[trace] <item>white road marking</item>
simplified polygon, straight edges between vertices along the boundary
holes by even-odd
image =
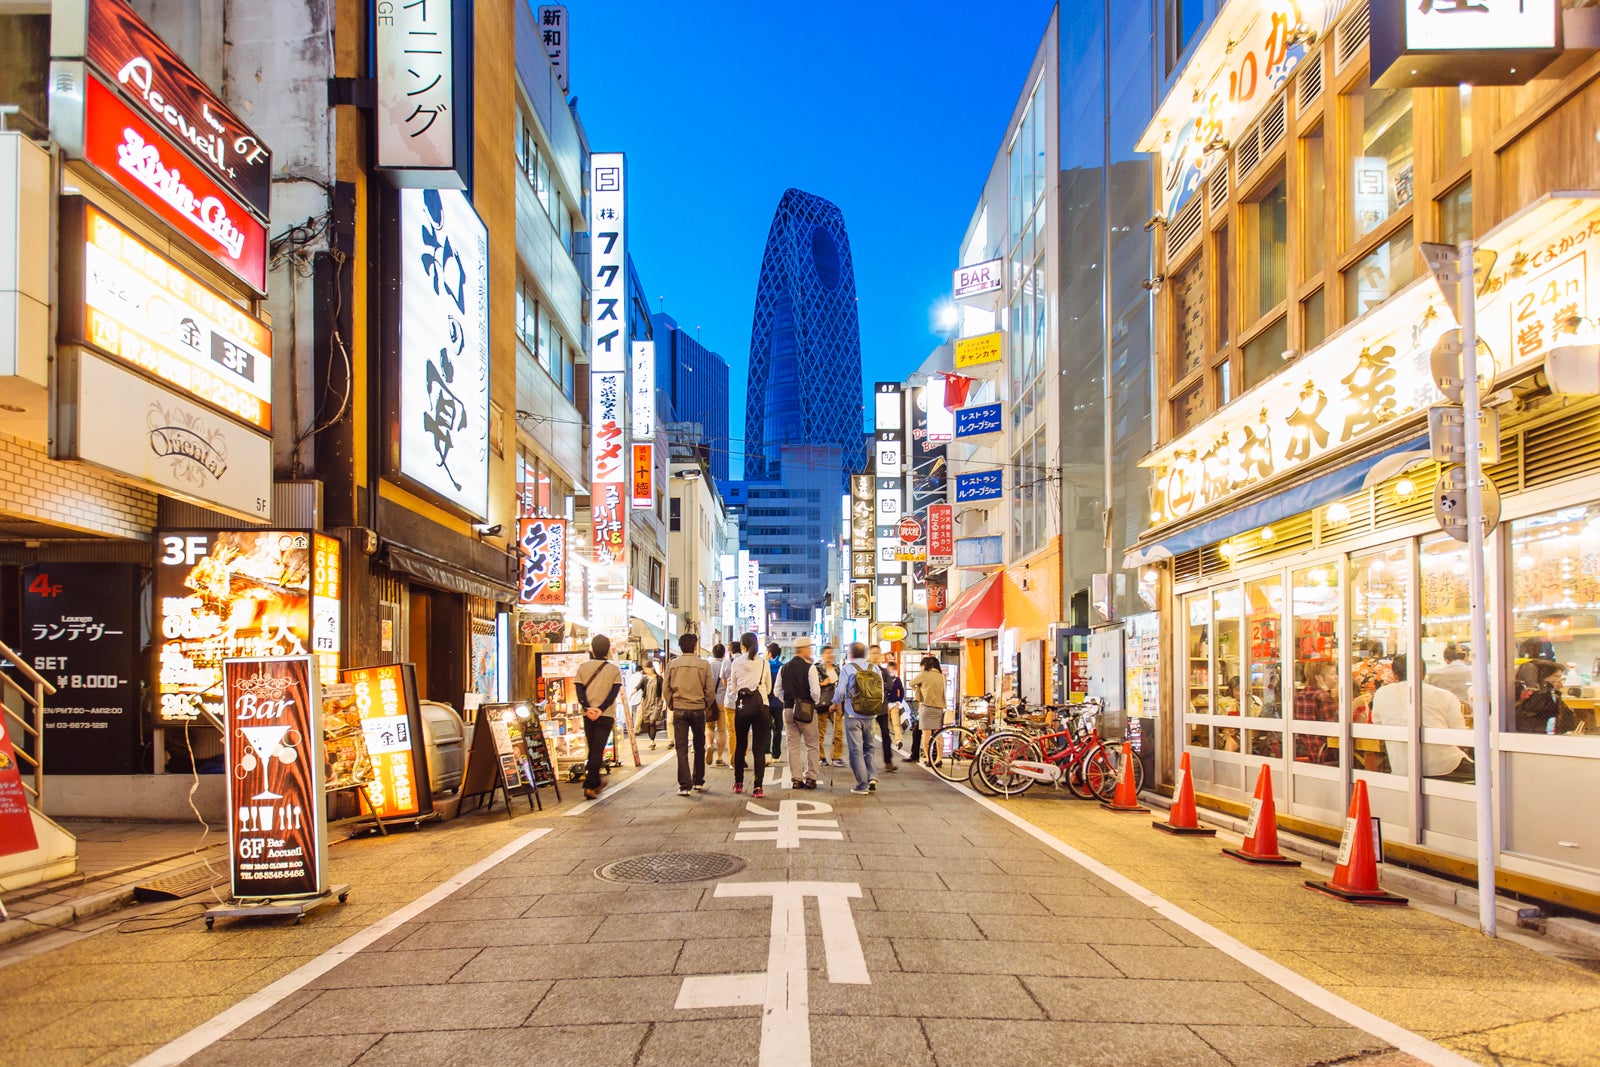
[[[955,782],[944,782],[1035,839],[1281,987],[1340,1020],[1390,1044],[1401,1051],[1436,1067],[1474,1067],[1474,1061],[1354,1004],[1235,939],[994,802]]]
[[[581,802],[565,813],[565,817],[577,816],[587,811],[625,789],[658,767],[668,763],[675,763],[676,755],[674,750],[669,749],[666,753],[636,771],[625,780],[616,785],[606,788],[598,798]]]
[[[759,1067],[809,1067],[811,1062],[807,957],[804,904],[806,897],[817,897],[829,982],[844,984],[870,984],[858,933],[848,900],[862,896],[858,883],[817,882],[718,883],[715,897],[772,896],[773,906],[767,972],[685,977],[676,1005],[679,1010],[761,1004],[763,1009]]]
[[[184,1062],[366,948],[383,936],[447,898],[485,873],[509,859],[540,838],[551,832],[549,827],[527,832],[487,857],[473,864],[420,897],[365,928],[299,968],[192,1030],[150,1053],[136,1063],[133,1067],[170,1067]]]
[[[831,805],[819,801],[801,800],[784,800],[779,802],[779,809],[774,811],[752,802],[745,807],[759,818],[741,820],[735,841],[775,841],[778,849],[799,848],[801,840],[843,840],[843,834],[835,828],[839,825],[837,820],[826,820],[815,817],[833,811]]]

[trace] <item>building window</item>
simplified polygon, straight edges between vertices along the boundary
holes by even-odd
[[[1438,198],[1439,233],[1441,242],[1458,245],[1473,234],[1472,219],[1472,183],[1470,177],[1458,183]]]
[[[1326,218],[1323,208],[1327,193],[1323,128],[1320,124],[1313,132],[1301,138],[1303,173],[1303,192],[1301,216],[1301,264],[1303,276],[1308,279],[1320,273],[1324,267]]]
[[[1174,433],[1181,435],[1202,422],[1211,409],[1207,401],[1207,382],[1202,379],[1184,390],[1173,402]]]
[[[1351,678],[1354,768],[1374,773],[1407,774],[1407,746],[1395,728],[1412,729],[1411,697],[1414,687],[1408,668],[1410,645],[1411,563],[1408,542],[1351,558]],[[1385,695],[1382,691],[1390,686],[1400,686]],[[1390,729],[1364,730],[1368,725]]]
[[[1412,136],[1412,94],[1410,90],[1387,90],[1367,87],[1344,96],[1350,143],[1356,148],[1350,171],[1352,184],[1350,189],[1351,225],[1349,245],[1354,243],[1410,204],[1414,193],[1414,146]]]
[[[1600,631],[1595,626],[1594,606],[1600,598],[1600,504],[1574,506],[1512,522],[1509,536],[1512,592],[1512,625],[1515,650],[1513,709],[1507,728],[1517,732],[1598,736],[1594,701],[1569,695],[1564,687],[1591,686],[1600,681]]]
[[[1416,254],[1412,225],[1408,222],[1395,231],[1390,238],[1343,272],[1345,303],[1345,321],[1349,322],[1371,311],[1412,281],[1416,275]]]
[[[669,528],[671,532],[680,532],[681,528],[681,498],[675,498],[670,499],[669,510]]]
[[[1472,86],[1463,84],[1456,88],[1447,88],[1436,90],[1438,105],[1438,119],[1435,132],[1438,157],[1438,169],[1448,169],[1471,155],[1473,144],[1471,116]]]
[[[663,563],[659,560],[653,557],[649,561],[649,595],[658,601],[662,599]]]
[[[1302,340],[1303,351],[1310,351],[1321,345],[1327,336],[1327,328],[1324,287],[1317,290],[1301,302],[1302,316]]]
[[[1213,589],[1212,601],[1215,648],[1215,668],[1212,678],[1211,708],[1214,716],[1236,716],[1240,714],[1239,694],[1241,685],[1242,631],[1240,589],[1236,584]],[[1241,752],[1240,730],[1237,725],[1219,726],[1214,730],[1213,747],[1218,751]]]
[[[1287,237],[1287,185],[1281,174],[1258,198],[1246,204],[1243,214],[1254,244],[1255,255],[1247,260],[1246,271],[1253,276],[1245,287],[1245,318],[1252,323],[1272,310],[1286,298],[1288,284],[1286,267]]]
[[[1294,696],[1292,706],[1294,757],[1296,762],[1336,766],[1340,763],[1337,742],[1340,702],[1338,618],[1340,595],[1339,568],[1331,563],[1291,572],[1291,605],[1294,633],[1292,645]]]
[[[1287,316],[1280,316],[1241,346],[1245,379],[1242,387],[1247,389],[1263,381],[1283,365],[1283,353],[1288,349]]]
[[[1249,729],[1244,740],[1244,751],[1257,756],[1277,758],[1282,756],[1283,682],[1282,658],[1283,584],[1281,577],[1273,577],[1246,583],[1246,633],[1242,648],[1245,664],[1234,694],[1248,726],[1265,726],[1265,729]]]
[[[1206,315],[1207,298],[1203,256],[1197,255],[1173,277],[1172,287],[1176,324],[1176,344],[1173,368],[1173,381],[1180,381],[1204,367],[1207,352]]]
[[[1169,75],[1176,69],[1189,44],[1195,39],[1204,21],[1204,0],[1164,0],[1165,73]]]

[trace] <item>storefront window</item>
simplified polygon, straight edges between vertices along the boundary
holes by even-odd
[[[1187,629],[1184,646],[1187,650],[1187,681],[1188,685],[1187,714],[1199,716],[1211,714],[1210,687],[1211,681],[1209,598],[1204,594],[1193,594],[1186,598],[1185,620]],[[1190,722],[1188,726],[1189,745],[1210,748],[1210,727],[1203,722]]]
[[[1373,231],[1386,220],[1411,203],[1414,192],[1414,148],[1412,134],[1412,94],[1410,90],[1388,90],[1369,87],[1347,95],[1345,99],[1351,140],[1356,150],[1350,173],[1352,177],[1351,195],[1352,227],[1348,244]]]
[[[1416,256],[1412,225],[1408,223],[1396,230],[1393,236],[1344,272],[1345,306],[1345,322],[1350,321],[1374,309],[1412,281],[1416,275]]]
[[[1243,650],[1240,592],[1238,586],[1226,586],[1213,591],[1213,621],[1216,641],[1212,704],[1216,715],[1239,716],[1246,697],[1243,679]],[[1238,726],[1216,726],[1213,738],[1214,749],[1231,752],[1240,752],[1242,741]]]
[[[1253,284],[1246,287],[1247,302],[1246,319],[1253,322],[1284,300],[1287,292],[1286,254],[1287,244],[1287,184],[1281,176],[1258,200],[1246,204],[1245,209],[1255,241],[1255,255],[1246,268],[1254,275]]]
[[[1275,577],[1246,583],[1247,639],[1245,647],[1248,700],[1242,700],[1242,713],[1247,718],[1275,720],[1269,729],[1248,729],[1245,749],[1256,756],[1277,758],[1282,756],[1282,637],[1283,587],[1281,579]]]
[[[1512,619],[1515,653],[1513,707],[1509,729],[1525,733],[1596,735],[1596,700],[1600,697],[1600,503],[1566,508],[1511,523]]]
[[[1300,725],[1315,723],[1336,726],[1339,720],[1339,680],[1338,611],[1340,584],[1338,568],[1331,563],[1295,571],[1292,576],[1293,670],[1294,698],[1293,705],[1295,761],[1337,766],[1338,756],[1336,730]]]
[[[1310,278],[1323,269],[1326,224],[1323,210],[1326,194],[1323,127],[1319,125],[1314,132],[1302,137],[1304,172],[1304,209],[1300,211],[1301,225],[1302,278]]]
[[[1351,559],[1351,667],[1352,723],[1411,729],[1411,690],[1408,677],[1411,572],[1410,557],[1404,544]],[[1371,772],[1406,774],[1406,743],[1397,737],[1381,739],[1373,734],[1394,732],[1356,729],[1354,768]],[[1388,686],[1397,687],[1387,695],[1381,692]]]

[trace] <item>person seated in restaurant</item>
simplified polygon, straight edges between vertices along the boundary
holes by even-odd
[[[1372,721],[1379,725],[1404,726],[1408,724],[1413,689],[1407,684],[1408,658],[1404,652],[1393,657],[1392,669],[1397,681],[1378,689],[1372,701]],[[1470,782],[1474,780],[1474,765],[1459,746],[1446,744],[1423,744],[1422,749],[1422,772],[1425,777],[1451,781]],[[1453,694],[1437,686],[1422,682],[1422,728],[1467,729],[1460,702]],[[1385,742],[1393,771],[1404,773],[1405,761],[1404,743]],[[1426,676],[1426,665],[1419,660],[1418,667],[1419,679]]]
[[[1571,733],[1578,727],[1578,718],[1562,697],[1561,685],[1566,672],[1564,666],[1556,661],[1552,643],[1542,637],[1528,637],[1521,642],[1514,672],[1515,694],[1515,730],[1524,733]]]
[[[1451,693],[1462,703],[1471,706],[1469,686],[1471,678],[1470,653],[1466,647],[1451,642],[1444,649],[1442,655],[1444,666],[1430,674],[1430,683]]]
[[[1336,691],[1338,672],[1336,665],[1331,660],[1315,660],[1304,664],[1305,683],[1294,694],[1294,719],[1304,721],[1338,722],[1339,717],[1339,703]],[[1295,759],[1300,762],[1338,765],[1337,748],[1328,744],[1329,738],[1313,734],[1295,733]]]

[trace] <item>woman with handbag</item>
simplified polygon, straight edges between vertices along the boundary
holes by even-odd
[[[742,654],[732,657],[727,690],[734,694],[736,747],[734,755],[735,793],[743,793],[746,755],[753,749],[754,773],[752,797],[764,796],[763,785],[772,724],[769,702],[772,692],[772,676],[767,664],[761,657],[760,645],[754,633],[746,632],[740,639]]]
[[[643,670],[634,691],[640,698],[636,733],[649,736],[652,750],[657,748],[657,735],[663,724],[662,680],[653,659],[646,659],[643,664]]]

